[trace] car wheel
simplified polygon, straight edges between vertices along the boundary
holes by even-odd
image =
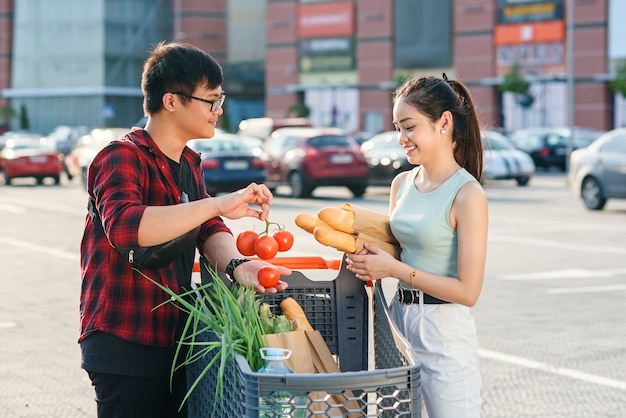
[[[85,189],[87,189],[88,175],[88,170],[87,168],[83,168],[81,174],[81,178],[82,184]]]
[[[12,180],[9,176],[6,170],[7,169],[3,170],[3,174],[5,183],[5,185],[11,185]]]
[[[591,177],[586,177],[583,181],[581,188],[581,196],[585,205],[588,209],[595,210],[601,210],[605,205],[607,199],[603,194],[602,188],[599,183],[595,178]]]
[[[354,196],[356,198],[360,198],[365,194],[367,187],[366,185],[350,185],[352,186],[348,186],[348,188]]]
[[[36,177],[36,183],[39,185],[43,185],[44,183],[44,177]]]
[[[518,186],[527,186],[530,180],[530,177],[526,176],[522,176],[524,177],[517,177],[516,180]]]
[[[69,181],[71,181],[73,178],[73,176],[68,169],[66,165],[64,168],[64,170]]]
[[[302,173],[298,171],[295,171],[289,175],[289,184],[291,188],[291,196],[295,198],[302,198],[311,196],[312,189],[306,185],[305,179]]]
[[[59,185],[60,183],[60,175],[55,175],[57,176],[53,176],[53,181],[55,185]]]

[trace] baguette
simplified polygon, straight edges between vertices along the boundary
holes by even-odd
[[[307,331],[313,332],[314,330],[307,318],[303,310],[296,300],[290,297],[287,297],[280,302],[280,307],[283,313],[287,319],[296,323],[298,327],[303,329]]]
[[[340,251],[350,253],[355,253],[357,249],[356,244],[356,236],[334,229],[325,227],[315,227],[313,234],[316,240],[322,244],[332,247]]]
[[[330,226],[316,216],[305,213],[298,213],[295,218],[295,224],[306,231],[312,234],[315,227],[320,226],[324,227],[328,227]]]
[[[351,234],[355,233],[353,226],[355,215],[353,211],[345,210],[341,208],[337,208],[327,207],[320,210],[318,214],[318,218],[336,230]]]

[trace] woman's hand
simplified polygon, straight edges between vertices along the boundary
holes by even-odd
[[[269,208],[272,203],[273,196],[269,189],[263,184],[252,183],[245,188],[223,196],[215,197],[218,201],[218,211],[219,215],[229,219],[239,219],[243,217],[253,217],[264,221],[269,217]],[[260,209],[251,207],[251,205],[260,207]]]
[[[236,267],[233,273],[234,273],[237,282],[243,285],[253,285],[256,292],[258,293],[273,294],[284,290],[288,287],[287,283],[281,280],[276,286],[267,288],[261,285],[258,280],[258,272],[262,267],[270,265],[278,269],[282,278],[282,276],[291,274],[291,269],[281,266],[274,265],[261,260],[251,260],[251,261],[243,263]]]
[[[357,254],[346,254],[347,269],[355,274],[355,277],[364,281],[376,280],[390,276],[390,266],[396,259],[388,253],[368,243],[364,243],[364,249]]]

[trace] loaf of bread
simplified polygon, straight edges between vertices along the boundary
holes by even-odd
[[[307,318],[305,312],[295,299],[288,297],[281,301],[279,305],[283,313],[287,319],[296,323],[298,328],[307,331],[313,332],[314,330]]]
[[[315,227],[320,226],[329,228],[330,226],[316,216],[305,213],[298,213],[295,218],[295,224],[306,231],[312,234]]]
[[[313,234],[317,241],[324,245],[332,247],[340,251],[351,253],[355,253],[357,249],[356,246],[356,236],[328,227],[315,227]]]
[[[345,210],[341,208],[326,207],[321,209],[318,213],[318,218],[333,228],[340,231],[350,234],[356,233],[353,228],[354,216],[354,212],[352,211]]]

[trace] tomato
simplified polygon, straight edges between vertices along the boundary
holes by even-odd
[[[294,242],[294,237],[292,233],[286,230],[281,230],[273,234],[273,238],[277,241],[278,245],[278,251],[283,252],[288,251],[292,246]]]
[[[237,248],[242,255],[247,256],[251,256],[255,255],[254,243],[259,236],[257,232],[251,231],[244,231],[237,236],[236,243]]]
[[[278,249],[278,244],[276,240],[272,236],[268,235],[260,235],[254,242],[254,250],[258,257],[262,259],[270,259],[276,256]]]
[[[258,280],[261,285],[265,287],[273,287],[277,285],[280,280],[280,274],[279,270],[275,267],[271,266],[265,266],[258,270]]]

